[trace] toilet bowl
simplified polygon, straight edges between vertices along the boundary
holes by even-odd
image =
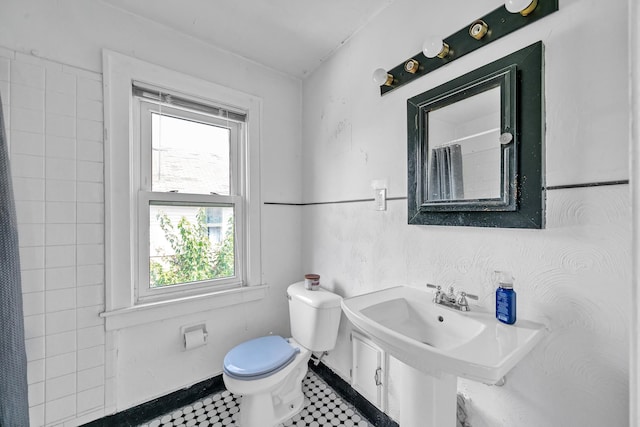
[[[289,286],[287,291],[288,297],[292,337],[287,339],[274,335],[256,338],[240,344],[229,351],[224,359],[223,380],[227,389],[231,392],[241,396],[238,427],[273,427],[291,417],[301,410],[304,405],[304,396],[302,392],[302,382],[307,372],[309,360],[313,351],[322,352],[330,350],[335,346],[341,311],[340,306],[341,297],[325,290],[312,291],[304,288],[304,281]]]
[[[235,377],[225,370],[222,377],[228,390],[242,396],[239,417],[239,426],[246,427],[269,426],[276,425],[294,415],[301,410],[304,404],[304,398],[301,385],[307,371],[307,365],[312,352],[302,347],[292,339],[286,344],[298,350],[294,355],[293,359],[278,369],[268,374],[259,374],[252,377]]]

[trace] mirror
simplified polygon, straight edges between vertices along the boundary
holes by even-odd
[[[431,90],[410,98],[407,104],[408,122],[409,224],[462,225],[491,227],[542,228],[544,201],[541,167],[542,149],[543,98],[542,93],[542,43],[539,42]]]
[[[494,87],[485,91],[426,113],[425,121],[428,132],[426,144],[428,148],[426,173],[427,181],[425,198],[429,201],[498,199],[501,195],[501,154],[500,87]]]

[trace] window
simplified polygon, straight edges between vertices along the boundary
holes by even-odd
[[[244,228],[242,221],[243,192],[240,183],[241,150],[246,114],[230,111],[219,106],[192,101],[164,91],[133,85],[135,138],[139,138],[135,145],[140,149],[140,178],[138,184],[139,233],[138,300],[161,298],[167,294],[197,291],[202,288],[240,285],[243,281],[243,247],[237,244]]]
[[[265,290],[261,283],[259,161],[261,100],[256,97],[184,74],[106,50],[103,56],[105,100],[105,172],[106,318],[116,327],[132,322],[146,321],[263,297]],[[147,314],[133,310],[137,306]],[[151,317],[149,310],[158,310]]]

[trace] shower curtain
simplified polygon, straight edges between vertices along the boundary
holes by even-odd
[[[0,99],[0,427],[29,427],[27,372],[27,362],[26,357],[20,267],[18,248],[18,238],[15,208],[9,163],[8,147],[5,132],[2,104]]]
[[[429,169],[428,184],[428,200],[459,200],[464,198],[462,164],[462,152],[460,144],[453,144],[432,149],[431,154],[431,161]]]

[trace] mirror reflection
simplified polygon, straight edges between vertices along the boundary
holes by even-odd
[[[426,111],[424,119],[428,130],[428,139],[427,166],[425,171],[427,184],[425,201],[439,201],[496,199],[501,197],[501,149],[500,138],[501,100],[500,85],[485,91],[439,108]]]

